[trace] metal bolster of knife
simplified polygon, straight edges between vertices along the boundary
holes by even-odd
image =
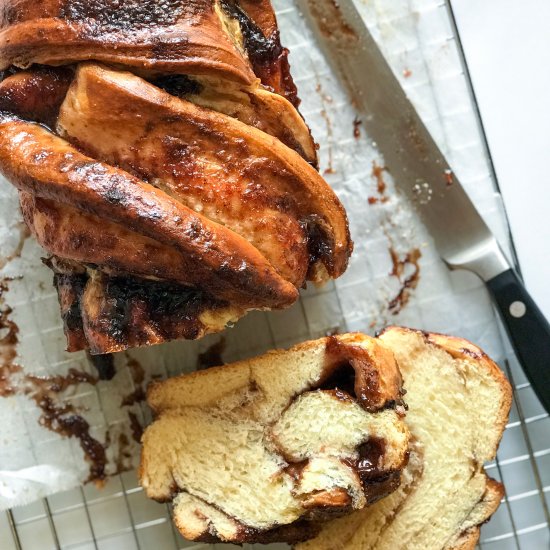
[[[511,268],[510,264],[500,246],[495,238],[491,236],[460,252],[444,258],[445,262],[450,269],[465,269],[476,273],[485,283]]]

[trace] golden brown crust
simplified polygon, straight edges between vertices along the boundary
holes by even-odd
[[[239,121],[172,96],[130,73],[112,71],[97,65],[81,65],[61,110],[58,123],[62,132],[95,157],[140,174],[160,185],[178,200],[200,209],[207,217],[236,231],[256,246],[286,279],[300,288],[312,263],[322,262],[331,277],[338,277],[346,268],[351,248],[348,224],[342,205],[332,190],[315,170],[296,153],[274,138]],[[219,157],[216,151],[223,151],[223,157]]]
[[[21,71],[0,81],[0,111],[7,111],[29,120],[40,122],[52,127],[55,123],[59,109],[68,89],[73,76],[73,70],[65,68],[50,68],[42,67],[27,71]]]
[[[317,167],[316,144],[296,108],[298,101],[287,58],[288,51],[281,46],[275,15],[269,0],[97,0],[4,0],[0,16],[0,169],[20,191],[24,216],[41,244],[52,254],[77,266],[75,273],[54,272],[70,351],[88,345],[97,353],[181,337],[192,338],[223,327],[250,310],[286,307],[294,302],[305,280],[321,283],[344,272],[352,248],[345,213],[338,199],[312,167]],[[181,285],[181,296],[201,295],[203,308],[192,302],[178,312],[188,311],[192,323],[188,326],[171,314],[161,320],[153,302],[127,295],[128,306],[108,307],[107,290],[126,278],[129,285],[148,295],[160,283]],[[125,326],[116,339],[106,328],[122,307],[139,326]],[[176,289],[164,290],[178,302]],[[57,137],[63,132],[73,146]],[[110,71],[96,62],[108,62]],[[44,123],[52,133],[34,123]]]
[[[173,282],[188,286],[196,282],[189,275],[190,266],[187,257],[171,247],[127,229],[122,225],[82,211],[65,204],[20,192],[20,202],[24,220],[41,246],[53,254],[68,259],[101,267],[103,272],[115,275],[129,275]]]
[[[0,21],[0,70],[12,65],[26,68],[31,64],[62,65],[90,59],[127,66],[154,73],[213,74],[248,85],[254,81],[255,76],[248,63],[225,31],[213,6],[212,0],[165,0],[158,2],[151,0],[127,0],[121,3],[110,0],[88,2],[81,0],[46,0],[38,4],[30,0],[5,0]]]
[[[175,96],[184,98],[198,105],[236,118],[245,124],[255,127],[264,132],[275,137],[299,154],[314,167],[318,168],[317,148],[307,125],[296,108],[286,99],[280,95],[267,90],[259,84],[245,87],[223,81],[206,78],[195,77],[191,80],[184,77],[171,76],[151,81],[156,85]]]
[[[5,176],[19,189],[45,198],[59,201],[87,212],[125,225],[132,230],[165,244],[173,246],[192,260],[194,281],[198,286],[224,298],[232,299],[238,304],[244,301],[251,307],[268,307],[288,305],[297,299],[296,289],[278,275],[270,264],[245,240],[173,200],[166,194],[123,171],[84,156],[64,141],[37,125],[9,116],[0,116],[0,166]]]
[[[392,380],[392,384],[384,385],[383,398],[379,399],[378,388],[375,388],[376,402],[358,398],[364,407],[378,410],[387,406],[394,407],[402,397],[401,379],[393,354],[387,352],[376,340],[361,333],[347,333],[304,342],[287,349],[271,349],[265,356],[271,363],[279,356],[294,352],[305,355],[313,353],[321,347],[325,350],[323,368],[318,378],[310,382],[322,388],[331,386],[339,381],[338,377],[331,380],[332,375],[347,365],[350,359],[362,349],[369,349],[369,359],[382,380]],[[152,381],[147,388],[147,402],[154,413],[158,414],[174,402],[174,395],[169,388],[176,389],[182,379],[191,384],[200,384],[214,373],[227,377],[239,386],[248,384],[252,374],[248,369],[251,360],[241,360],[228,365],[216,366],[182,375],[173,377],[165,381]],[[373,389],[364,377],[359,376],[357,384],[352,391],[359,395],[369,395]],[[212,396],[223,395],[234,388],[223,386],[212,390]],[[334,351],[334,340],[342,345]]]
[[[297,212],[292,211],[294,200],[285,189],[281,190],[267,171],[260,168],[251,175],[250,159],[260,156],[249,144],[251,128],[227,116],[197,107],[186,100],[175,98],[132,74],[109,71],[97,66],[87,65],[80,68],[61,110],[59,120],[60,132],[93,157],[138,174],[163,189],[178,201],[245,238],[277,269],[283,277],[297,287],[302,286],[309,266],[306,231]],[[231,130],[233,124],[239,125],[238,133]]]
[[[238,0],[239,6],[247,13],[250,18],[261,30],[264,36],[269,37],[278,30],[276,18],[274,11],[271,4],[270,0]]]
[[[128,0],[121,4],[112,0],[97,0],[91,3],[80,0],[47,0],[38,4],[29,0],[5,0],[0,19],[0,71],[11,65],[26,68],[32,64],[62,65],[91,60],[131,67],[142,74],[176,74],[209,75],[249,85],[258,77],[264,85],[290,100],[294,105],[298,104],[296,89],[290,74],[286,50],[281,46],[275,16],[269,0],[194,0],[190,2],[183,0]]]
[[[365,339],[365,336],[359,333],[351,333],[343,336],[330,336],[325,340],[327,356],[324,378],[328,379],[332,378],[334,370],[339,368],[343,364],[350,364],[354,370],[355,381],[353,390],[363,407],[373,411],[385,407],[394,407],[402,403],[402,378],[396,361],[391,351],[374,339]]]
[[[288,99],[296,108],[299,103],[296,88],[290,74],[290,67],[288,61],[288,50],[282,47],[279,36],[276,18],[270,0],[221,0],[220,4],[228,15],[238,21],[243,39],[243,46],[254,71],[261,81],[263,85]]]

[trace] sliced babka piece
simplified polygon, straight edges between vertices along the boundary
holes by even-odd
[[[200,541],[257,542],[287,541],[294,542],[313,536],[323,521],[363,508],[392,492],[399,486],[401,473],[407,461],[409,435],[404,421],[405,409],[400,373],[392,353],[376,340],[360,334],[346,334],[309,342],[285,351],[273,351],[263,356],[154,383],[148,390],[148,402],[157,418],[144,434],[140,475],[142,484],[148,496],[159,501],[172,501],[175,525],[187,539]]]

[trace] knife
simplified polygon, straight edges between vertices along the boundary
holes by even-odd
[[[508,261],[490,230],[479,214],[412,105],[351,0],[297,0],[298,6],[330,63],[347,89],[358,112],[363,114],[362,123],[369,137],[375,141],[387,164],[399,189],[412,201],[434,240],[440,255],[449,268],[470,270],[478,275],[485,283],[492,297],[512,343],[516,354],[536,394],[546,410],[550,413],[550,325],[525,288],[520,278]],[[430,200],[418,200],[419,189],[431,189]]]

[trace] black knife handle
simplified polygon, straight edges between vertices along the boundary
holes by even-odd
[[[493,297],[519,360],[528,379],[546,411],[550,413],[550,324],[527,291],[518,275],[512,268],[487,281],[487,285]]]

